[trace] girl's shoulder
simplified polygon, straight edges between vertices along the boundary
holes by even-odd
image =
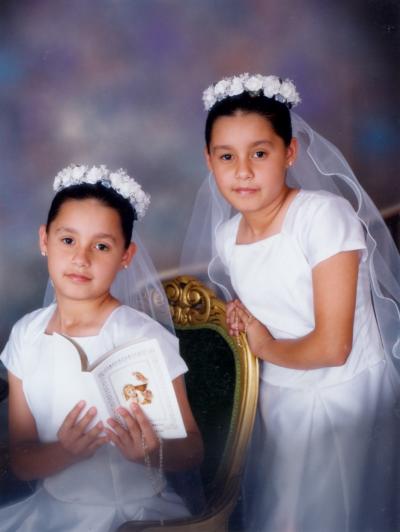
[[[217,228],[215,238],[215,243],[217,252],[222,261],[226,266],[228,262],[228,259],[235,244],[239,225],[241,217],[240,212],[234,216],[223,223]]]
[[[316,209],[323,207],[331,208],[335,209],[340,208],[349,208],[353,209],[349,201],[343,197],[328,191],[322,190],[310,190],[300,189],[296,198],[296,202],[299,210],[308,210],[309,208]]]
[[[106,321],[103,327],[103,331],[117,338],[126,338],[128,339],[138,337],[161,337],[165,338],[169,336],[175,338],[168,330],[155,320],[145,313],[126,305],[119,305],[111,314]]]
[[[297,232],[316,224],[329,227],[332,223],[343,224],[354,223],[358,225],[359,221],[354,209],[348,200],[342,197],[330,192],[322,190],[314,191],[301,189],[294,199],[292,204],[289,209],[284,225],[285,232]]]
[[[162,325],[146,314],[131,307],[125,305],[121,305],[115,309],[102,330],[111,337],[112,342],[115,346],[132,341],[138,341],[142,339],[156,339],[159,343],[172,380],[179,375],[187,371],[186,365],[179,354],[179,343],[177,337],[169,331]]]
[[[323,191],[311,191],[301,190],[295,198],[284,225],[284,231],[291,241],[295,241],[312,267],[321,261],[342,251],[361,250],[366,250],[364,231],[356,212],[348,200],[329,192]],[[366,259],[367,253],[363,252],[362,259]]]
[[[12,329],[12,335],[22,337],[25,341],[30,340],[34,341],[37,336],[45,332],[48,323],[55,309],[55,304],[52,304],[47,307],[38,309],[26,314],[15,323]]]

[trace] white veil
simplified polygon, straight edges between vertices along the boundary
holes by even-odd
[[[378,210],[355,176],[344,157],[335,146],[313,130],[306,122],[291,110],[293,136],[297,138],[299,146],[297,159],[287,174],[287,185],[308,190],[325,190],[348,199],[353,206],[365,230],[366,243],[368,251],[368,264],[374,308],[385,350],[400,372],[400,256],[387,227]],[[218,287],[226,299],[232,299],[233,292],[229,279],[217,254],[215,243],[216,229],[232,216],[232,209],[218,191],[213,176],[209,175],[199,190],[183,247],[181,259],[181,271],[187,273],[207,272],[210,280]]]

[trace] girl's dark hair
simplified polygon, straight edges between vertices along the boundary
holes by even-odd
[[[134,221],[137,217],[136,211],[129,201],[123,197],[112,188],[107,187],[99,183],[94,184],[82,183],[77,185],[73,185],[65,188],[58,192],[53,199],[49,211],[46,226],[47,232],[51,224],[58,214],[62,205],[69,200],[77,200],[96,199],[104,205],[114,209],[118,212],[120,218],[122,231],[123,232],[125,248],[129,247],[131,241]]]
[[[283,139],[285,146],[289,146],[292,136],[292,128],[289,108],[284,104],[272,98],[269,98],[262,95],[257,96],[253,96],[246,92],[239,95],[231,97],[227,97],[215,104],[210,110],[207,117],[205,128],[205,138],[207,149],[209,150],[213,125],[218,118],[222,116],[232,116],[240,112],[247,113],[256,113],[268,120],[276,134]]]

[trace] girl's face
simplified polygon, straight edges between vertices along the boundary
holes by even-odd
[[[39,228],[40,249],[48,255],[48,270],[58,299],[62,297],[75,300],[94,300],[103,297],[108,294],[111,285],[118,271],[130,262],[135,251],[135,245],[131,244],[129,248],[125,249],[121,224],[118,212],[95,199],[69,200],[62,204],[58,214],[51,224],[47,233],[44,225]]]
[[[296,139],[292,139],[290,145],[286,147],[282,138],[276,134],[268,120],[257,113],[242,113],[231,116],[222,116],[217,119],[213,126],[209,151],[204,151],[209,169],[215,176],[217,186],[224,197],[234,208],[243,213],[258,212],[268,207],[285,193],[287,189],[285,182],[286,171],[290,163],[294,161],[297,149]]]

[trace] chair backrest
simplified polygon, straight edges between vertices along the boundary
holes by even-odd
[[[233,508],[238,493],[245,452],[253,428],[258,392],[258,362],[251,353],[244,335],[234,339],[228,334],[225,316],[225,305],[213,292],[194,277],[181,276],[172,280],[164,281],[164,286],[168,298],[177,335],[180,341],[181,354],[190,369],[186,377],[188,397],[195,417],[203,436],[205,447],[205,457],[201,471],[207,504],[215,508],[228,505],[227,512]]]

